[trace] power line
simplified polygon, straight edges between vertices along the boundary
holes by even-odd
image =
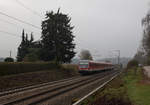
[[[5,34],[17,37],[21,38],[21,37],[15,34],[11,33],[1,30],[0,31],[1,33],[5,33]]]
[[[42,29],[40,27],[36,26],[25,21],[21,20],[17,18],[6,14],[2,12],[0,12],[0,14],[10,18],[17,21],[25,24],[33,27],[37,29]]]
[[[22,26],[19,26],[14,23],[12,23],[8,21],[1,19],[0,20],[1,21],[9,24],[20,28],[21,27],[26,30],[29,31],[30,31],[39,35],[40,35],[40,33],[31,31],[31,30],[26,29]]]
[[[20,1],[19,0],[15,0],[17,3],[26,9],[31,12],[35,15],[41,18],[43,17],[39,14],[39,13],[32,9],[31,8]]]

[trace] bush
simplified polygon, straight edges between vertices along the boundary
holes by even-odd
[[[127,65],[127,67],[128,69],[133,67],[137,67],[139,63],[137,62],[139,61],[132,59],[134,60],[129,61]]]
[[[88,105],[132,105],[132,103],[131,103],[129,98],[126,92],[126,89],[123,87],[121,87],[116,89],[115,88],[111,88],[107,89],[102,92],[101,93],[99,97],[96,101],[91,104]]]
[[[43,62],[29,63],[30,62],[26,63],[28,62],[24,63],[26,62],[14,63],[10,63],[6,62],[8,63],[0,63],[0,76],[7,75],[17,74],[22,73],[33,72],[45,70],[55,69],[59,69],[60,67],[61,66],[54,64],[56,63],[50,62]]]
[[[35,62],[39,61],[38,56],[35,54],[29,53],[31,54],[27,54],[24,58],[23,61],[26,62]]]
[[[10,57],[7,57],[7,59],[6,57],[4,61],[7,62],[14,62],[14,59]]]
[[[62,64],[61,67],[61,69],[66,71],[70,73],[70,75],[78,75],[78,66],[77,65],[69,64]]]

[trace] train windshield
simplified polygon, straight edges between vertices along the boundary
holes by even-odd
[[[88,68],[88,63],[80,63],[79,66],[81,68]]]

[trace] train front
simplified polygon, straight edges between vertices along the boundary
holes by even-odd
[[[89,61],[87,60],[81,60],[79,63],[78,67],[79,71],[79,73],[84,74],[88,73],[89,71]]]

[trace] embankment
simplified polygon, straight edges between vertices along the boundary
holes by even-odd
[[[54,81],[68,78],[79,75],[77,71],[77,66],[75,65],[66,64],[64,65],[56,65],[55,63],[47,62],[39,62],[35,63],[0,63],[0,91],[6,90],[9,89],[22,87],[26,86],[39,84],[42,83]]]

